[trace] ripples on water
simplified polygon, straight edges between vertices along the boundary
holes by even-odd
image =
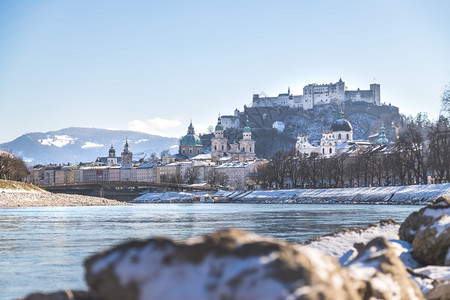
[[[10,299],[23,296],[34,291],[53,291],[63,289],[85,289],[83,262],[86,257],[101,250],[133,238],[147,238],[157,236],[166,236],[181,240],[227,228],[237,227],[263,235],[269,235],[292,242],[303,242],[313,237],[325,234],[346,227],[361,227],[389,217],[401,222],[412,212],[418,210],[419,206],[349,205],[253,204],[141,204],[130,206],[93,207],[56,207],[0,209],[0,299]]]

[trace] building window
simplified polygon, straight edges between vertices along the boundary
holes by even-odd
[[[322,150],[322,154],[326,153],[325,152],[324,147]]]
[[[341,138],[341,134],[339,132],[338,137],[339,141]]]
[[[349,138],[349,134],[347,134],[347,141]]]
[[[332,148],[329,148],[329,153],[332,154]]]
[[[192,154],[192,149],[189,149],[189,153]]]
[[[214,148],[214,150],[217,150],[217,145],[215,145]]]
[[[222,145],[221,149],[222,147],[222,152],[224,149],[224,145]]]
[[[249,151],[252,152],[252,148],[250,146]]]

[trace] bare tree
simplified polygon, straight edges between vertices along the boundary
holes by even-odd
[[[262,185],[260,186],[264,188],[268,188],[272,185],[271,179],[272,177],[270,173],[270,167],[271,167],[269,163],[259,165],[256,170],[254,175],[252,176],[256,182],[257,184]]]
[[[450,181],[450,124],[449,119],[442,116],[435,123],[430,126],[428,134],[429,138],[429,165],[431,169],[435,171],[439,181],[444,180],[448,182]]]
[[[224,173],[216,169],[212,169],[208,174],[208,179],[207,181],[210,185],[215,187],[224,186],[226,185],[228,180],[228,176]]]
[[[283,189],[287,178],[288,178],[287,173],[287,168],[286,161],[288,156],[287,153],[280,150],[280,151],[275,152],[271,159],[269,163],[269,169],[271,165],[271,173],[274,175],[273,180],[276,184],[278,189]]]
[[[429,122],[426,115],[418,114],[416,118],[408,118],[406,122],[406,128],[400,136],[397,142],[398,149],[403,155],[403,161],[404,165],[409,171],[409,182],[414,183],[413,176],[416,183],[427,183],[427,174],[428,168],[427,159],[428,149],[425,143],[426,137],[426,129]]]
[[[445,117],[450,118],[450,82],[444,89],[444,90],[441,97],[441,114]]]
[[[0,178],[10,180],[19,181],[23,181],[28,174],[28,170],[24,162],[21,158],[13,156],[13,155],[7,152],[3,152],[0,156]]]
[[[293,187],[297,187],[301,176],[301,172],[300,165],[301,167],[300,159],[299,157],[295,155],[295,150],[289,152],[286,158],[285,162],[285,166],[287,178],[291,180]]]
[[[152,153],[151,154],[149,160],[151,162],[156,162],[158,158],[156,153],[154,152]]]
[[[169,155],[170,153],[171,152],[167,149],[165,150],[163,150],[160,154],[160,158],[162,158]]]
[[[193,184],[197,182],[199,178],[200,174],[199,169],[193,166],[192,166],[186,169],[184,176],[184,181],[189,184]]]

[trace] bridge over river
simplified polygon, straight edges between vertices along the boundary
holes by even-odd
[[[213,187],[200,185],[194,185],[171,183],[141,182],[131,181],[99,181],[97,182],[71,183],[59,184],[45,184],[37,185],[41,188],[50,192],[57,193],[61,193],[76,194],[102,197],[119,200],[131,200],[139,196],[146,191],[215,191],[218,189]]]

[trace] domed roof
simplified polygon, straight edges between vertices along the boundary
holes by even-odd
[[[251,133],[251,128],[249,126],[249,122],[247,118],[246,122],[246,126],[243,128],[243,132],[246,133]]]
[[[334,121],[331,126],[331,130],[334,131],[352,131],[352,127],[349,121],[344,118],[344,114],[341,110],[340,114],[340,118]]]
[[[191,121],[190,125],[189,125],[187,134],[181,138],[180,142],[180,146],[203,146],[200,138],[196,135],[195,134],[194,128]]]
[[[180,141],[180,146],[203,146],[201,140],[198,135],[192,134],[186,134]]]

